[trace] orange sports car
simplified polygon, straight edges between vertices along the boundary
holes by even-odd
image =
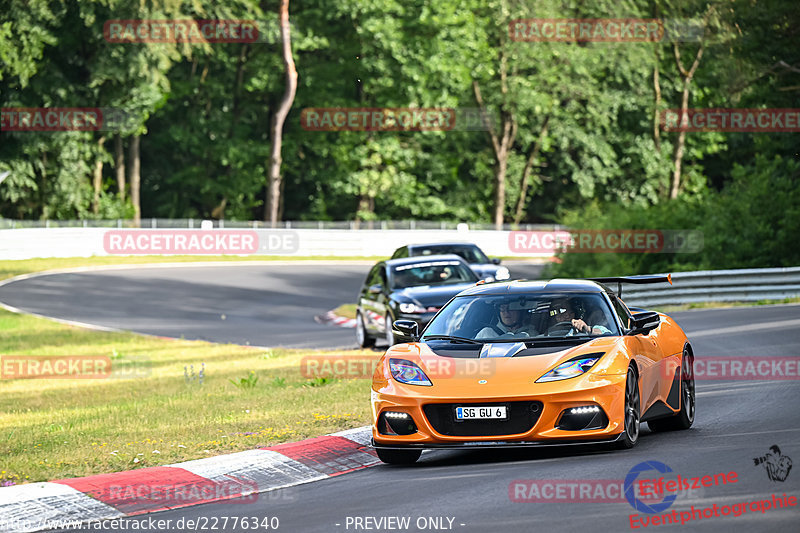
[[[463,291],[446,304],[419,335],[417,322],[400,320],[393,322],[399,343],[389,348],[377,365],[372,384],[373,445],[383,463],[413,464],[424,449],[611,443],[626,449],[637,444],[642,421],[654,431],[690,428],[694,420],[695,394],[692,347],[682,329],[668,315],[625,306],[620,297],[622,283],[654,283],[671,281],[670,276],[635,276],[586,280],[518,281],[479,284]],[[619,282],[617,294],[603,283]]]

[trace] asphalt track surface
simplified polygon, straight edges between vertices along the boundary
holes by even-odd
[[[705,380],[697,382],[697,411],[694,426],[688,431],[654,434],[643,425],[639,443],[634,449],[622,451],[584,447],[561,447],[537,449],[426,452],[414,467],[378,466],[322,481],[262,494],[255,503],[219,503],[161,512],[130,519],[120,531],[146,531],[150,520],[206,519],[204,531],[255,531],[251,528],[231,527],[233,519],[277,517],[284,532],[437,531],[426,519],[440,516],[446,530],[469,532],[572,531],[632,531],[630,516],[651,516],[635,511],[628,502],[563,501],[540,503],[511,501],[509,490],[515,480],[551,480],[624,479],[632,468],[645,461],[662,461],[683,478],[737,472],[736,483],[681,492],[667,512],[719,507],[767,499],[774,495],[800,496],[800,467],[794,466],[785,481],[770,481],[763,465],[755,466],[753,458],[763,456],[776,444],[784,455],[800,462],[800,394],[797,380],[724,381]],[[698,360],[712,356],[800,356],[800,305],[787,305],[692,311],[673,314],[689,336]],[[760,511],[749,508],[744,514],[696,519],[683,524],[687,531],[797,531],[800,506]],[[242,285],[218,277],[211,285],[205,287],[185,309],[190,315],[197,308],[228,309],[212,299]],[[124,277],[137,288],[148,287],[148,278],[180,288],[182,282],[199,287],[196,273],[190,283],[185,276],[150,271]],[[304,272],[293,266],[290,274],[236,271],[238,280],[288,280],[298,274],[314,278],[312,268]],[[130,291],[134,305],[150,309],[171,301],[169,295],[155,302],[144,299],[153,292]],[[60,285],[62,298],[70,298],[75,284],[43,285],[37,284],[41,302]],[[408,528],[375,528],[375,521],[392,517],[410,517]],[[347,281],[348,270],[338,270],[343,285],[358,286],[364,269],[348,272],[357,279]],[[8,297],[21,290],[21,282],[1,288],[0,300],[15,305]],[[91,314],[73,301],[69,318],[86,320]],[[261,321],[253,319],[239,326],[240,334],[247,335],[246,323],[261,328]],[[648,531],[681,528],[677,525],[640,527]],[[290,288],[262,289],[273,294],[289,294]],[[179,332],[182,324],[163,324],[166,329]],[[137,307],[123,307],[114,319],[123,321],[125,310]],[[188,531],[174,526],[150,531]],[[259,309],[256,297],[247,310]],[[227,516],[228,528],[220,527]]]
[[[306,262],[293,265],[246,265],[171,267],[140,267],[38,276],[9,283],[0,287],[0,301],[24,311],[61,319],[161,336],[260,346],[302,348],[349,348],[355,346],[354,330],[315,323],[314,318],[345,303],[355,303],[358,292],[371,265],[336,265],[310,264]],[[542,265],[512,264],[508,266],[514,277],[538,278]]]

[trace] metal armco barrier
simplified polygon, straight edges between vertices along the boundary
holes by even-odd
[[[628,305],[646,308],[656,306],[684,304],[699,302],[720,302],[743,301],[776,300],[800,296],[800,267],[783,268],[746,269],[682,272],[672,273],[673,285],[663,284],[639,286],[635,285],[623,285],[623,299]]]

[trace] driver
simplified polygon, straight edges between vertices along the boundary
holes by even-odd
[[[573,303],[570,298],[560,298],[552,301],[550,314],[554,322],[550,329],[562,323],[570,323],[571,327],[566,336],[571,336],[581,333],[599,335],[611,333],[609,329],[601,324],[589,324],[581,318],[576,318]],[[592,313],[591,317],[597,317],[597,313]]]
[[[498,320],[494,325],[486,327],[479,331],[475,338],[477,339],[486,338],[493,338],[503,336],[515,337],[520,336],[528,337],[537,335],[538,333],[525,323],[523,319],[524,314],[522,309],[517,305],[512,305],[507,302],[498,305]]]

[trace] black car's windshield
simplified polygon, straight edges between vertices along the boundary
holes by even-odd
[[[418,286],[473,282],[478,280],[477,276],[466,266],[458,260],[433,260],[416,263],[396,266],[392,268],[392,288],[397,289]]]
[[[490,262],[486,255],[480,249],[475,246],[467,245],[429,245],[425,246],[415,246],[412,251],[413,256],[439,255],[450,254],[461,256],[468,264],[486,264]]]
[[[486,342],[526,341],[531,339],[552,340],[558,338],[593,337],[620,334],[611,309],[606,300],[598,293],[568,293],[554,294],[530,293],[532,294],[458,296],[441,310],[425,330],[422,341],[438,336],[447,336]]]

